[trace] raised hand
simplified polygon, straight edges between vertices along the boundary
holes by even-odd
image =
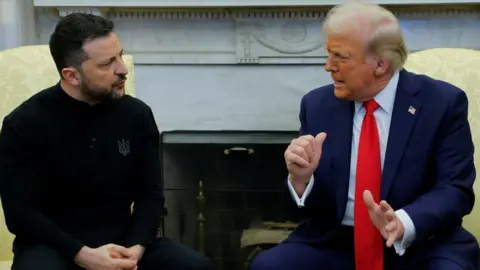
[[[370,217],[372,221],[383,237],[386,241],[386,246],[391,247],[395,241],[402,239],[404,234],[404,227],[401,221],[397,217],[393,208],[385,201],[381,201],[380,204],[375,203],[374,199],[370,191],[365,190],[363,194],[363,198],[366,205],[368,209]]]
[[[290,174],[290,178],[293,184],[304,184],[308,182],[313,174],[319,163],[322,153],[322,147],[327,135],[322,132],[315,137],[308,135],[302,136],[293,140],[286,150],[284,155],[287,168]]]

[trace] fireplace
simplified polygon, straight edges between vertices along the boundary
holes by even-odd
[[[285,238],[294,226],[294,222],[286,210],[285,205],[284,180],[287,174],[283,154],[289,142],[296,136],[298,132],[244,132],[232,131],[200,132],[175,131],[162,133],[162,152],[163,174],[168,217],[165,221],[165,235],[203,253],[214,261],[217,269],[236,270],[244,269],[250,254],[258,247],[264,245],[272,245]]]

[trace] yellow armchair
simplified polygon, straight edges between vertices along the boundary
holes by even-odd
[[[33,46],[26,46],[0,51],[0,128],[2,119],[16,107],[28,98],[39,91],[57,83],[60,78],[50,53],[48,45],[37,45]],[[13,257],[12,248],[12,243],[14,236],[7,231],[3,212],[3,208],[0,207],[0,270],[11,269],[11,261]],[[126,89],[127,94],[135,96],[134,81],[134,64],[132,55],[124,55],[123,59],[129,71],[127,76]]]
[[[428,76],[448,82],[460,88],[465,91],[469,99],[469,122],[471,126],[474,144],[476,149],[480,149],[480,90],[479,86],[480,82],[480,51],[467,49],[436,48],[438,49],[430,49],[410,54],[404,69],[417,73],[428,75]],[[464,219],[464,226],[480,241],[480,208],[476,202],[473,212]],[[475,156],[475,164],[477,171],[480,170],[480,151],[476,151]],[[480,194],[480,183],[477,181],[474,185],[475,194]],[[448,198],[445,198],[447,204]]]

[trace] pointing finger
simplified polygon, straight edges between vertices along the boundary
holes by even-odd
[[[373,196],[369,190],[365,190],[363,193],[363,196],[364,202],[366,206],[369,211],[374,211],[377,205],[374,200]]]

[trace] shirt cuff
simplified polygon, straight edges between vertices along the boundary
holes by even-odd
[[[306,188],[306,189],[301,198],[298,195],[296,191],[291,182],[290,175],[288,177],[288,187],[292,196],[294,200],[300,208],[305,206],[304,204],[313,187],[314,179],[313,174],[312,176]]]
[[[401,256],[405,253],[406,249],[412,244],[416,237],[416,230],[412,220],[408,214],[402,209],[400,209],[395,212],[397,217],[402,223],[404,227],[404,234],[402,240],[398,240],[394,242],[394,247],[396,251],[397,254]]]

